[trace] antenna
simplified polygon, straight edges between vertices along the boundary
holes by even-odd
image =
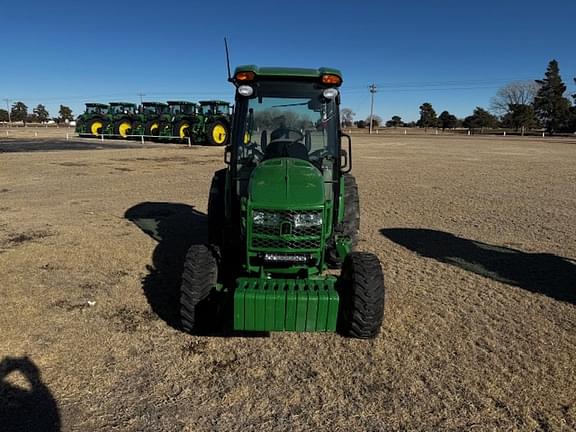
[[[227,42],[227,38],[226,37],[224,38],[226,57],[227,65],[228,81],[231,82],[232,82],[232,80],[230,68],[230,63],[228,46]]]

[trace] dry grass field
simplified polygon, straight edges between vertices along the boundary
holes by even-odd
[[[470,430],[575,431],[576,425],[576,140],[387,135],[355,138],[353,171],[359,183],[362,211],[360,248],[379,255],[388,281],[384,323],[380,337],[372,341],[351,340],[334,334],[273,333],[267,337],[190,336],[177,330],[175,311],[180,268],[187,245],[203,238],[208,191],[212,172],[223,165],[222,148],[138,145],[112,149],[113,141],[94,150],[6,152],[19,141],[0,137],[0,431],[201,431],[224,430],[263,431],[325,430],[335,431]],[[50,148],[48,139],[36,143],[34,148]]]

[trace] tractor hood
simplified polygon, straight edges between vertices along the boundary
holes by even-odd
[[[268,208],[303,208],[324,205],[324,191],[323,178],[319,171],[311,164],[305,160],[290,158],[275,158],[261,163],[252,173],[249,188],[250,199],[253,207]]]

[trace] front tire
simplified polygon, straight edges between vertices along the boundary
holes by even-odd
[[[182,329],[189,333],[197,332],[202,325],[202,321],[213,317],[212,309],[218,305],[211,304],[211,300],[210,295],[215,288],[218,278],[218,268],[216,256],[212,248],[206,245],[192,245],[189,249],[185,259],[180,296],[180,316]]]
[[[133,128],[132,123],[128,118],[124,118],[115,122],[114,130],[114,134],[119,136],[123,139],[127,139],[129,137],[127,136],[131,134]]]
[[[377,256],[371,253],[363,252],[352,252],[346,256],[342,267],[342,271],[339,281],[340,307],[339,328],[343,334],[351,337],[365,339],[375,338],[378,334],[384,318],[384,300],[385,294],[384,277],[380,262]]]

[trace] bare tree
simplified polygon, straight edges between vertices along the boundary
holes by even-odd
[[[354,117],[356,114],[349,108],[342,108],[340,112],[341,119],[343,128],[344,127],[349,127],[353,125]]]
[[[499,89],[496,94],[491,100],[490,110],[500,115],[509,114],[511,105],[531,105],[540,87],[540,85],[534,81],[514,81]]]

